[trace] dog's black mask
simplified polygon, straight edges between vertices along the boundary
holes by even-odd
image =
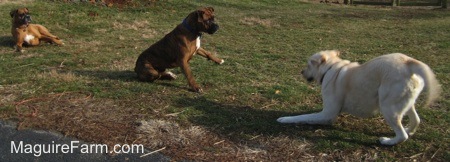
[[[18,15],[17,14],[18,20],[19,21],[15,21],[22,25],[29,25],[27,24],[31,23],[32,20],[30,15],[26,13]]]
[[[29,25],[27,24],[31,23],[32,20],[30,15],[26,14],[24,14],[22,20],[24,24]]]
[[[207,31],[208,34],[214,34],[219,28],[219,26],[215,23],[213,22],[211,25],[211,26]]]

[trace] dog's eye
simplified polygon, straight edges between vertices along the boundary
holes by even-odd
[[[214,18],[212,18],[208,20],[205,22],[208,24],[210,24],[214,22]]]

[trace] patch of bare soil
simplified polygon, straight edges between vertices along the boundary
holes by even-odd
[[[269,19],[263,19],[255,17],[246,17],[242,19],[239,21],[243,24],[251,26],[258,25],[259,25],[270,28],[271,27],[279,27],[280,25],[273,20]]]
[[[90,142],[103,143],[110,145],[125,143],[131,144],[135,138],[135,119],[139,117],[139,113],[131,109],[125,109],[111,100],[99,99],[94,99],[90,93],[78,92],[64,92],[66,93],[51,94],[38,98],[33,98],[19,101],[14,104],[18,115],[19,124],[17,129],[27,128],[31,127],[59,131],[65,135],[79,138]]]
[[[32,2],[36,1],[34,0],[0,0],[0,5],[3,4],[22,4],[22,5]]]

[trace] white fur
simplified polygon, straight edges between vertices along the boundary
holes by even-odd
[[[24,41],[28,43],[28,44],[32,44],[29,42],[35,38],[33,35],[26,35],[24,39]]]
[[[323,110],[318,113],[309,114],[294,116],[281,117],[276,121],[283,123],[324,124],[322,125],[332,124],[341,112],[346,112],[359,117],[369,117],[381,112],[386,122],[391,126],[394,131],[396,136],[393,138],[381,137],[380,142],[384,145],[394,145],[403,142],[416,131],[420,121],[414,106],[415,102],[422,90],[426,87],[429,91],[428,104],[438,97],[440,89],[439,85],[432,71],[426,64],[402,54],[396,53],[378,57],[362,65],[344,60],[340,60],[338,51],[323,51],[310,57],[309,66],[302,73],[305,78],[313,78],[321,84],[322,88]],[[405,130],[401,122],[404,115],[408,115],[409,120],[408,126]]]
[[[197,51],[200,47],[201,43],[200,37],[201,36],[197,37],[196,42],[196,49]]]
[[[200,48],[201,42],[200,37],[201,36],[197,37],[196,42],[196,49],[194,53],[192,54],[194,55],[198,52],[196,51]]]
[[[176,77],[178,76],[173,73],[169,71],[165,72],[175,79],[178,78]]]

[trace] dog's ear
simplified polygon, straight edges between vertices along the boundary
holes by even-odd
[[[327,56],[323,55],[318,55],[317,57],[313,58],[310,60],[311,64],[311,65],[316,66],[318,66],[327,61]]]
[[[340,55],[340,51],[336,50],[333,50],[330,52],[332,56],[339,57]]]
[[[206,9],[212,12],[214,12],[214,8],[212,7],[206,7]]]
[[[197,10],[197,14],[198,22],[203,22],[203,14],[206,13],[202,10]]]
[[[197,10],[198,21],[201,22],[205,20],[204,14],[212,15],[214,11],[214,8],[212,7],[207,7]]]
[[[17,13],[18,9],[14,10],[13,9],[10,13],[10,16],[13,18],[16,13]]]

